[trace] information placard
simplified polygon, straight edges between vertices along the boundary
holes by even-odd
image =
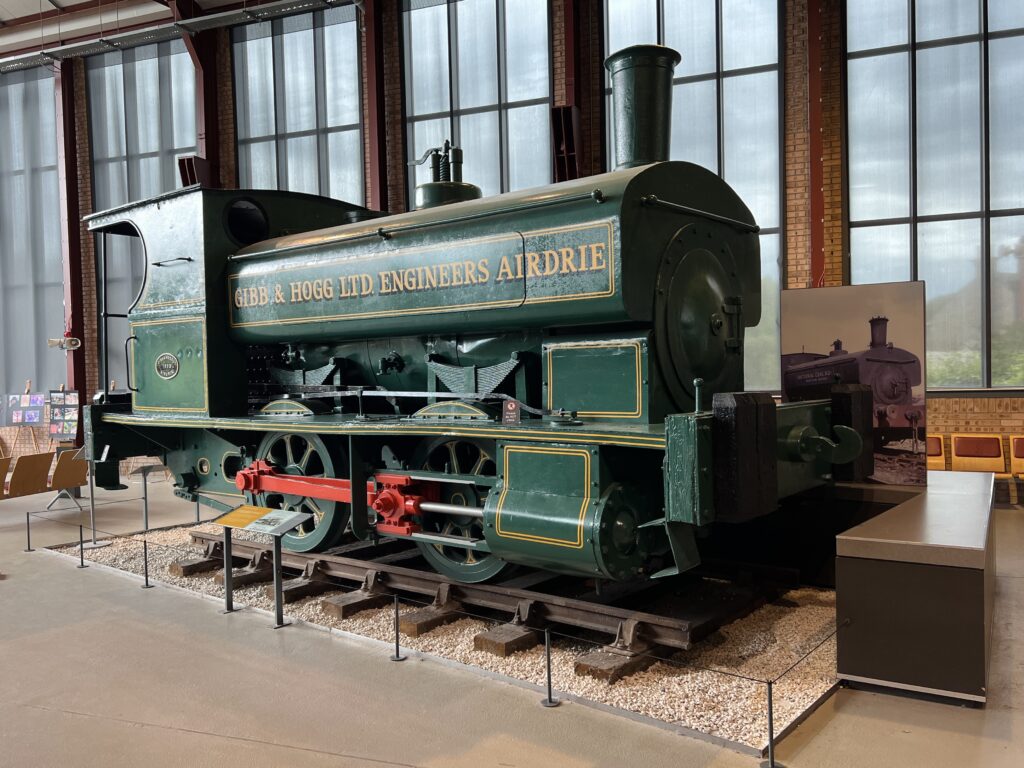
[[[73,439],[77,435],[79,416],[79,396],[77,391],[50,390],[50,409],[49,436],[56,441]]]
[[[217,518],[213,522],[229,528],[240,529],[276,536],[286,533],[312,518],[313,514],[286,510],[280,510],[250,505],[242,505]]]
[[[3,426],[43,426],[46,406],[46,395],[42,393],[30,393],[26,394],[11,394],[5,395],[5,405],[3,419]]]

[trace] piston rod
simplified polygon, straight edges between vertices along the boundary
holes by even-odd
[[[421,511],[442,514],[460,516],[479,519],[483,518],[484,512],[483,508],[456,505],[437,502],[421,501],[418,506]]]

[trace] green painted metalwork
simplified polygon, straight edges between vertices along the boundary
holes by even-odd
[[[613,152],[616,170],[668,160],[671,136],[672,94],[672,82],[674,69],[681,59],[680,53],[670,48],[656,45],[635,45],[619,51],[606,59],[605,66],[611,77],[613,94],[612,103],[614,130],[613,135]]]
[[[866,449],[870,450],[870,441],[861,439],[859,435],[845,427],[832,425],[830,401],[807,401],[780,405],[777,410],[777,427],[779,439],[778,464],[778,485],[780,498],[832,481],[832,463],[845,463]],[[838,443],[838,450],[829,447],[828,443]]]
[[[140,293],[129,310],[129,323],[138,340],[131,342],[130,359],[136,406],[139,410],[158,410],[170,413],[199,412],[217,416],[246,414],[246,401],[237,395],[247,389],[245,350],[229,339],[222,275],[229,255],[244,245],[284,232],[369,218],[376,214],[352,205],[315,196],[271,191],[240,191],[208,190],[192,187],[88,216],[85,220],[92,232],[138,237],[142,240],[146,273]],[[170,358],[178,359],[179,375],[165,379],[156,374],[161,369],[168,374],[174,369]]]
[[[665,504],[665,520],[670,522],[701,526],[711,523],[714,519],[712,437],[712,418],[709,412],[670,415],[665,421],[666,435],[666,450],[664,466]]]
[[[627,579],[642,573],[651,553],[658,549],[657,533],[639,529],[649,514],[649,506],[636,504],[644,495],[637,490],[627,493],[621,483],[612,482],[612,474],[603,464],[601,450],[598,446],[582,444],[546,444],[523,442],[499,442],[498,447],[498,467],[500,483],[488,497],[484,513],[485,535],[494,555],[509,561],[563,572],[613,579]]]
[[[284,192],[184,190],[91,216],[92,231],[141,237],[146,260],[145,285],[129,312],[132,397],[107,392],[86,412],[87,444],[101,487],[116,485],[119,458],[160,455],[174,473],[177,495],[217,506],[241,502],[234,475],[256,457],[289,474],[346,478],[359,489],[378,471],[413,473],[440,495],[442,507],[417,513],[420,552],[437,570],[463,582],[489,579],[513,564],[615,580],[676,574],[700,563],[696,533],[718,520],[713,437],[727,427],[696,402],[742,389],[744,331],[761,321],[760,262],[756,223],[739,196],[715,174],[690,163],[666,162],[672,69],[679,56],[668,49],[641,45],[608,60],[615,89],[617,171],[542,188],[384,216],[338,201]],[[827,401],[761,408],[758,452],[775,454],[778,490],[744,502],[743,519],[769,513],[774,500],[830,481],[832,466],[865,450],[858,434],[834,425]],[[376,514],[359,492],[345,505],[289,497],[255,499],[265,504],[312,511],[316,524],[288,535],[285,546],[306,551],[329,547],[347,527],[359,539],[374,537]],[[426,202],[449,202],[439,187],[425,190]],[[507,403],[515,413],[501,423]]]
[[[753,223],[739,198],[713,174],[687,163],[661,163],[533,190],[436,208],[274,240],[242,250],[228,268],[231,335],[242,343],[342,344],[347,339],[386,338],[402,360],[405,387],[424,390],[422,331],[428,330],[440,362],[455,363],[442,345],[457,346],[462,335],[498,339],[510,334],[519,339],[515,353],[540,357],[543,330],[559,327],[594,327],[610,323],[637,323],[657,329],[657,363],[667,385],[654,411],[664,413],[692,408],[692,393],[686,387],[699,367],[713,392],[742,388],[742,328],[759,322],[759,261],[756,237],[726,225],[647,206],[641,201],[651,193]],[[711,297],[698,307],[707,317],[681,311],[686,302],[661,303],[656,298],[666,291]],[[704,253],[717,269],[710,284],[688,284],[680,265],[693,276]],[[494,365],[509,359],[507,342],[494,355],[480,354],[475,365]],[[684,338],[694,333],[702,340],[685,348]],[[717,244],[713,258],[708,250],[709,241]],[[742,295],[747,303],[723,300]],[[364,371],[379,361],[363,360]]]
[[[578,417],[588,419],[648,422],[652,420],[649,408],[650,390],[649,336],[610,334],[603,339],[567,337],[549,341],[543,345],[544,401],[548,409],[560,408],[576,412]]]
[[[139,356],[131,355],[130,360],[131,382],[139,390],[134,399],[134,409],[140,411],[164,411],[208,413],[207,395],[206,322],[204,316],[194,317],[178,317],[171,319],[141,320],[130,323],[130,332],[135,338],[133,343],[140,352]]]

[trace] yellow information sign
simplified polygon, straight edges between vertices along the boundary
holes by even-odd
[[[250,524],[266,515],[276,511],[269,508],[251,505],[242,505],[238,507],[214,520],[214,522],[228,528],[240,529],[244,528]]]

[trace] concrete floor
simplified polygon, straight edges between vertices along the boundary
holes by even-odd
[[[0,502],[0,642],[0,766],[434,766],[450,768],[550,766],[560,768],[618,767],[754,766],[757,759],[574,703],[552,710],[541,708],[536,693],[421,658],[394,665],[379,648],[301,627],[272,630],[266,617],[249,611],[220,616],[218,605],[167,589],[140,590],[136,582],[97,568],[78,570],[65,560],[41,553],[24,553],[24,512],[42,508],[47,497]],[[998,572],[990,704],[981,710],[886,694],[842,689],[780,745],[777,758],[791,768],[830,766],[975,766],[1020,768],[1024,758],[1024,510],[997,511]],[[98,500],[119,502],[98,508],[98,527],[116,533],[140,528],[139,485],[118,494],[98,492]],[[190,522],[195,508],[172,497],[167,483],[152,483],[151,526]],[[77,539],[78,513],[73,509],[47,514],[59,522],[33,522],[33,545],[42,546]]]

